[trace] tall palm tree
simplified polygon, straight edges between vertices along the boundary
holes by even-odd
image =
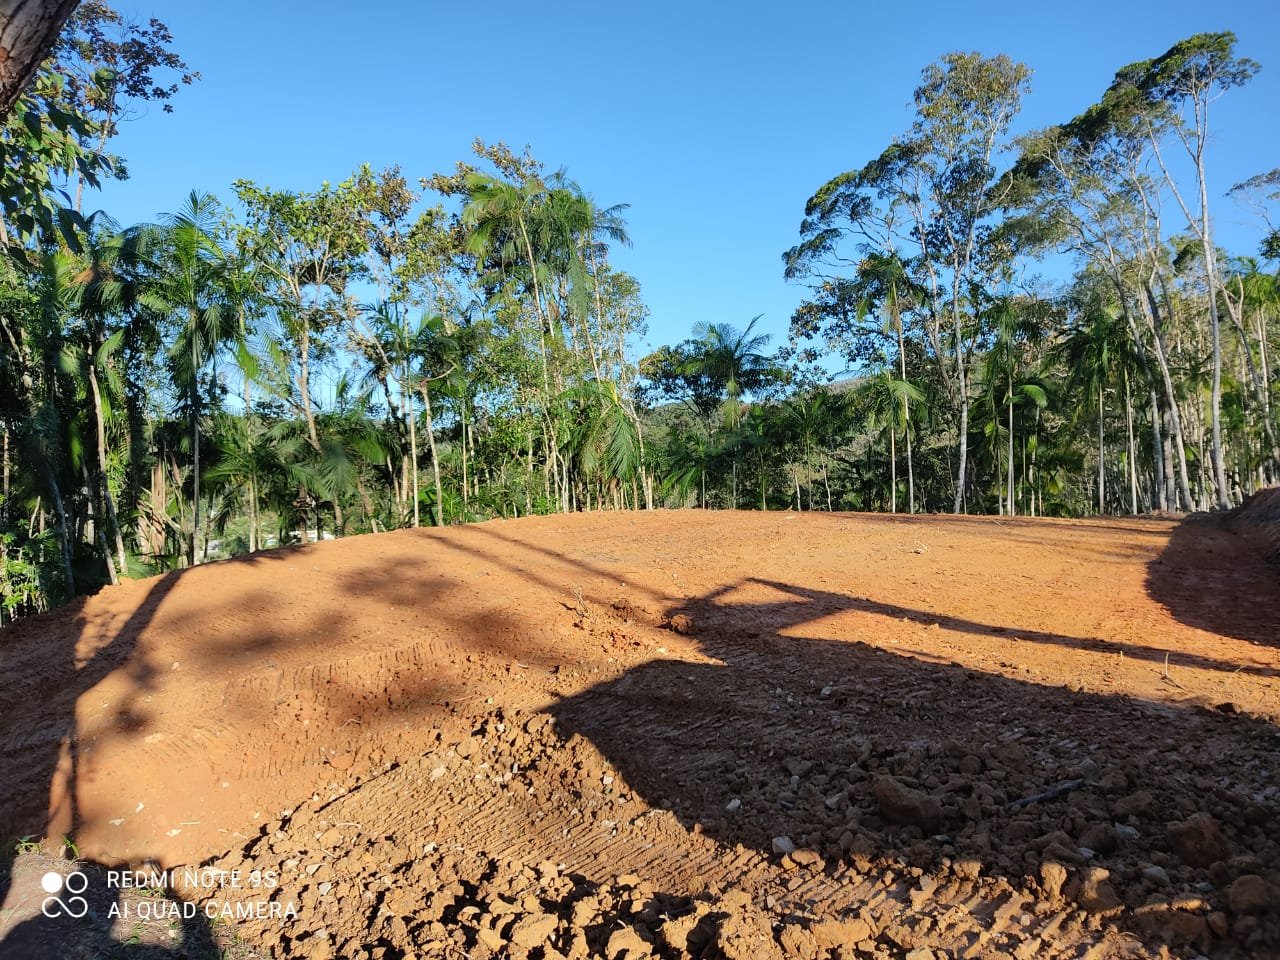
[[[860,301],[860,310],[869,310],[879,306],[883,308],[896,343],[897,363],[897,383],[908,383],[905,315],[911,304],[927,297],[927,291],[909,275],[903,261],[893,252],[872,251],[858,265],[852,289],[854,294]],[[902,407],[901,418],[895,418],[904,431],[908,489],[908,506],[910,514],[915,512],[915,477],[911,429],[910,391],[899,390]],[[893,507],[896,513],[896,494]]]
[[[753,332],[762,315],[756,315],[741,332],[731,324],[701,322],[694,326],[695,352],[688,362],[689,372],[708,378],[724,398],[721,413],[725,426],[736,428],[743,413],[742,397],[747,393],[762,388],[780,376],[779,368],[773,358],[762,352],[771,338],[768,334],[758,334]]]
[[[897,379],[889,370],[884,370],[862,382],[860,388],[871,428],[877,432],[882,431],[887,435],[889,443],[890,493],[890,513],[896,513],[897,501],[897,456],[896,439],[899,434],[910,436],[911,425],[907,417],[913,403],[923,403],[925,396],[923,391],[913,382]]]
[[[1224,281],[1223,293],[1229,316],[1240,340],[1241,349],[1259,409],[1259,416],[1269,454],[1263,469],[1274,478],[1280,478],[1280,444],[1278,440],[1271,396],[1272,362],[1268,327],[1280,314],[1280,277],[1263,271],[1257,258],[1242,257],[1233,262],[1233,269]],[[1246,330],[1246,318],[1251,322],[1252,330]]]
[[[113,532],[117,566],[122,576],[128,572],[122,527],[108,478],[108,422],[113,406],[122,398],[123,390],[119,369],[126,335],[131,332],[137,334],[140,323],[145,324],[149,318],[139,319],[135,310],[142,287],[142,273],[146,260],[146,232],[135,229],[121,231],[115,223],[99,212],[85,218],[86,230],[79,242],[83,267],[76,279],[84,287],[79,304],[84,342],[79,344],[95,420],[97,464],[96,479],[103,505]]]
[[[205,479],[216,492],[221,493],[226,503],[241,506],[247,515],[248,527],[248,552],[256,552],[261,546],[260,518],[262,497],[272,473],[282,470],[277,449],[271,441],[270,433],[259,419],[248,414],[240,416],[222,413],[215,416],[211,429],[213,442],[216,448],[216,462],[207,471]]]
[[[218,203],[213,196],[192,191],[178,212],[165,216],[154,236],[156,247],[151,274],[142,299],[149,307],[177,319],[180,328],[169,351],[177,386],[186,394],[189,412],[193,470],[193,520],[188,543],[188,563],[194,565],[199,561],[197,550],[202,522],[200,476],[201,376],[222,343],[236,334],[236,315],[226,304],[226,254],[218,239]]]
[[[1128,335],[1119,310],[1108,306],[1094,306],[1069,331],[1057,349],[1058,355],[1067,366],[1069,384],[1081,392],[1085,402],[1073,415],[1073,419],[1083,411],[1093,412],[1097,418],[1098,469],[1097,476],[1097,507],[1099,514],[1106,513],[1105,474],[1106,451],[1105,440],[1106,391],[1113,384]]]
[[[730,324],[700,322],[694,326],[695,345],[693,354],[687,360],[688,372],[706,378],[724,399],[721,408],[722,426],[730,432],[737,430],[744,412],[743,395],[760,389],[781,377],[781,372],[773,359],[762,352],[771,336],[752,332],[762,315],[756,315],[741,332]],[[735,451],[732,463],[732,504],[737,507],[737,456]]]

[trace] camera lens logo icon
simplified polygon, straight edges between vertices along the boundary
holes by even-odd
[[[88,902],[82,895],[88,888],[88,878],[84,873],[76,871],[64,876],[55,871],[50,871],[41,878],[41,886],[47,895],[42,904],[41,909],[44,916],[52,918],[64,915],[76,919],[84,917],[88,911]]]

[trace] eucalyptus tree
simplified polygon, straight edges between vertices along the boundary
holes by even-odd
[[[1019,234],[1030,251],[1053,249],[1070,253],[1083,263],[1078,279],[1086,285],[1106,284],[1110,295],[1089,295],[1115,304],[1120,311],[1149,400],[1151,448],[1156,507],[1194,508],[1188,473],[1183,409],[1175,371],[1176,321],[1170,292],[1174,284],[1174,271],[1165,236],[1159,186],[1147,173],[1148,143],[1133,120],[1098,103],[1066,123],[1028,135],[1019,142],[1020,155],[1009,174],[1008,204],[1020,214],[1010,218],[1010,231]]]
[[[1271,208],[1280,206],[1280,166],[1236,184],[1227,193],[1246,203],[1266,229],[1257,251],[1264,260],[1275,261],[1280,259],[1280,225],[1276,220],[1277,211]]]
[[[964,509],[967,483],[971,361],[984,335],[980,309],[972,292],[1006,274],[1010,253],[991,226],[1004,203],[1002,183],[993,165],[1007,146],[1007,134],[1029,84],[1029,68],[1003,55],[987,58],[975,53],[952,53],[926,68],[914,93],[915,117],[912,126],[870,163],[829,180],[809,200],[801,226],[801,242],[784,254],[787,278],[815,281],[815,297],[799,309],[793,321],[794,335],[809,336],[841,328],[862,297],[847,273],[868,253],[890,257],[907,266],[918,296],[923,334],[937,363],[956,415],[957,445],[953,508],[958,513]]]
[[[1211,329],[1212,357],[1212,460],[1218,507],[1226,510],[1231,504],[1224,459],[1221,429],[1222,371],[1222,345],[1219,298],[1222,285],[1213,238],[1207,172],[1207,147],[1210,140],[1209,107],[1230,89],[1243,85],[1258,71],[1257,62],[1234,55],[1234,33],[1200,33],[1177,43],[1161,56],[1122,67],[1102,101],[1105,110],[1129,114],[1143,131],[1169,191],[1198,241],[1208,290],[1207,303]],[[1184,188],[1165,154],[1164,146],[1170,139],[1182,147],[1194,170],[1190,190]]]

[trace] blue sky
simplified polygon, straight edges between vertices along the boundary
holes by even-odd
[[[155,109],[126,126],[115,146],[129,161],[130,181],[106,186],[99,203],[121,223],[153,219],[195,188],[230,198],[230,182],[243,176],[278,188],[313,189],[323,180],[338,181],[364,162],[380,167],[398,162],[412,181],[469,157],[472,138],[526,145],[551,168],[562,167],[603,205],[625,202],[634,249],[618,251],[614,261],[640,279],[651,314],[649,344],[679,340],[700,320],[744,324],[753,316],[780,343],[802,290],[782,280],[780,253],[794,243],[805,200],[826,178],[869,160],[910,123],[909,101],[921,68],[952,49],[1010,54],[1033,68],[1033,88],[1017,126],[1025,130],[1068,119],[1098,97],[1120,65],[1159,54],[1177,40],[1199,31],[1233,30],[1239,37],[1238,51],[1263,63],[1262,73],[1215,107],[1211,187],[1220,193],[1241,179],[1280,165],[1280,14],[1273,2],[876,3],[799,0],[790,3],[604,2],[490,3],[371,1],[354,20],[350,3],[223,0],[214,3],[119,0],[120,10],[166,20],[175,35],[175,47],[204,78],[178,95],[172,116]],[[1258,230],[1244,210],[1225,198],[1217,203],[1218,238],[1238,252],[1254,252]]]

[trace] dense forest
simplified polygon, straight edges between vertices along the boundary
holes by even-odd
[[[359,166],[344,179],[299,192],[241,179],[221,198],[194,191],[151,223],[120,225],[93,205],[103,179],[128,175],[112,146],[121,121],[146,102],[169,110],[198,75],[182,60],[163,22],[134,22],[100,1],[81,4],[0,135],[0,325],[2,620],[19,617],[110,582],[288,543],[400,528],[561,511],[678,507],[1073,515],[1224,509],[1279,478],[1280,231],[1266,218],[1280,196],[1280,168],[1215,194],[1212,105],[1259,69],[1235,54],[1232,34],[1197,34],[1151,60],[1123,66],[1095,104],[1047,130],[1015,132],[1031,69],[1006,57],[957,52],[925,67],[901,136],[821,186],[803,208],[798,237],[778,237],[782,271],[805,292],[785,342],[772,344],[749,317],[704,318],[686,340],[638,357],[634,348],[648,321],[640,281],[612,265],[610,253],[628,242],[625,205],[602,200],[526,151],[475,141],[472,157],[436,174]],[[1259,248],[1227,251],[1214,241],[1215,209],[1228,203],[1257,213]]]

